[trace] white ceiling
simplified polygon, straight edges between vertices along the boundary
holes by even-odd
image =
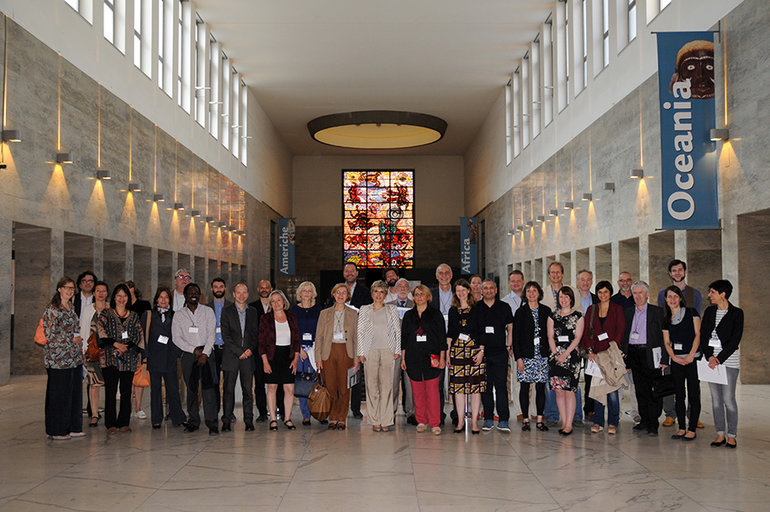
[[[386,154],[463,154],[508,80],[516,60],[521,58],[554,5],[552,1],[502,0],[383,0],[195,0],[196,8],[238,70],[292,153],[297,155],[368,154],[373,153],[328,147],[312,140],[305,125],[308,121],[321,115],[358,110],[401,110],[427,113],[445,119],[449,125],[445,137],[433,145]]]

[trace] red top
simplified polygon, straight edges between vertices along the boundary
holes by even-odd
[[[276,344],[275,314],[271,311],[260,316],[258,332],[258,351],[260,355],[266,355],[269,361],[273,360]],[[300,351],[300,336],[298,324],[296,317],[293,313],[287,311],[285,312],[289,326],[291,335],[291,342],[289,359],[293,360],[295,354]]]
[[[591,349],[596,353],[608,350],[610,341],[615,341],[619,348],[623,339],[625,327],[625,319],[624,312],[621,306],[610,301],[607,315],[603,327],[600,321],[599,314],[599,310],[600,304],[594,304],[590,306],[586,312],[585,319],[585,326],[581,344],[586,350]],[[600,340],[599,337],[603,333],[607,333],[607,339]],[[593,329],[589,326],[592,321]]]

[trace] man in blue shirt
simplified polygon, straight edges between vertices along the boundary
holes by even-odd
[[[221,332],[221,315],[223,308],[233,303],[224,298],[227,290],[225,280],[220,277],[215,277],[211,282],[211,291],[212,297],[211,306],[215,312],[216,320],[216,333],[213,353],[215,360],[217,381],[216,388],[216,406],[218,415],[221,406],[222,370],[222,358],[224,350],[224,342]],[[226,422],[234,421],[234,417],[225,419],[223,415],[222,422]]]

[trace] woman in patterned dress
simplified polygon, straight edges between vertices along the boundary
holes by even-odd
[[[71,278],[63,277],[57,284],[57,291],[52,298],[43,315],[43,324],[46,342],[44,346],[44,362],[48,376],[45,401],[45,431],[52,440],[64,440],[85,435],[82,429],[82,374],[83,356],[81,346],[80,323],[72,303],[75,290],[75,283]]]
[[[481,394],[486,388],[485,364],[483,360],[483,355],[476,343],[470,336],[469,318],[471,309],[476,302],[471,292],[471,285],[466,279],[459,279],[455,284],[455,290],[452,301],[452,306],[449,311],[448,334],[450,365],[450,372],[449,393],[454,394],[456,407],[458,414],[458,423],[454,433],[462,433],[465,425],[465,414],[458,413],[466,408],[465,402],[466,395],[470,395],[471,420],[471,430],[473,434],[479,434],[478,419],[481,401]]]
[[[574,310],[575,300],[574,293],[570,287],[564,286],[558,291],[558,309],[552,313],[548,320],[547,328],[549,345],[551,352],[549,359],[550,386],[556,393],[557,406],[562,420],[562,428],[559,433],[565,436],[572,434],[572,426],[576,405],[576,393],[579,379],[580,359],[578,348],[583,332],[584,322],[581,312]]]
[[[539,284],[532,280],[525,285],[524,290],[527,303],[522,305],[518,308],[514,317],[513,328],[513,350],[517,368],[517,379],[521,383],[519,396],[522,414],[522,431],[530,431],[529,407],[530,393],[530,384],[535,383],[537,420],[536,427],[539,431],[549,431],[543,420],[545,404],[545,386],[548,379],[548,362],[547,357],[549,353],[548,342],[546,335],[547,327],[547,322],[551,314],[551,309],[547,306],[539,303],[543,297],[543,291]]]

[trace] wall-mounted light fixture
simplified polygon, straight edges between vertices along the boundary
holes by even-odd
[[[724,141],[729,139],[729,128],[713,128],[715,129],[710,129],[710,133],[709,133],[711,141]]]
[[[137,192],[141,192],[142,188],[140,183],[136,182],[130,182],[128,185],[128,191],[133,193]]]
[[[214,223],[214,226],[220,228],[224,228],[226,225],[226,223],[221,221],[219,222]]]
[[[526,226],[530,227],[530,228],[534,226],[534,221],[531,220],[526,222]]]
[[[563,207],[566,210],[573,210],[574,208],[574,203],[571,201],[566,201],[568,202],[564,202]]]
[[[153,197],[153,202],[164,202],[165,200],[165,198],[163,194],[154,194]]]
[[[537,221],[543,223],[541,222],[545,222],[545,216],[543,215],[539,215],[541,216],[537,216]]]
[[[633,168],[629,177],[632,179],[643,179],[645,175],[644,174],[644,170],[640,168],[635,168],[634,170]]]
[[[201,212],[202,211],[193,209],[193,210],[190,211],[190,216],[196,218],[201,216]]]
[[[235,234],[241,236],[245,236],[246,234],[247,233],[243,230],[239,230],[235,232]]]
[[[101,169],[96,171],[96,178],[103,181],[106,180],[111,180],[111,172],[108,170]]]
[[[205,222],[210,223],[214,221],[214,217],[212,216],[206,216],[205,218]]]
[[[515,231],[513,230],[507,232],[507,235],[511,236],[515,235]]]
[[[593,199],[592,193],[584,193],[582,196],[582,200],[585,201],[592,201]]]
[[[615,183],[613,182],[605,182],[603,188],[605,190],[611,191],[614,192],[615,190]]]
[[[3,142],[21,142],[22,138],[21,134],[21,130],[3,129],[1,133],[1,137]]]
[[[558,216],[558,209],[550,209],[549,212],[549,216],[554,216],[554,217]]]
[[[59,164],[69,164],[73,163],[72,153],[68,152],[57,152],[55,158],[55,162]]]
[[[181,202],[175,202],[173,206],[173,209],[179,211],[183,211],[185,208],[183,203]]]

